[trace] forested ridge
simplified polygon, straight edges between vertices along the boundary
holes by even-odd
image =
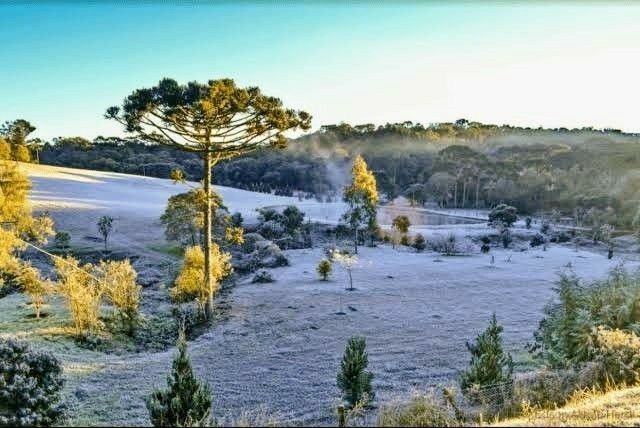
[[[635,225],[638,203],[637,191],[640,187],[640,135],[627,133],[614,129],[552,129],[489,125],[461,119],[455,122],[426,125],[410,122],[396,123],[377,126],[371,124],[351,125],[346,123],[322,126],[318,131],[293,139],[284,151],[260,150],[217,165],[214,170],[214,181],[218,184],[256,191],[329,200],[336,200],[355,154],[361,154],[375,174],[382,196],[389,199],[402,195],[419,205],[427,201],[446,207],[488,207],[504,202],[514,205],[523,213],[556,210],[556,215],[572,216],[576,223],[612,223],[624,228]],[[47,142],[25,138],[17,142],[11,131],[13,121],[3,127],[5,151],[24,161],[26,155],[44,164],[137,174],[165,178],[175,169],[182,169],[190,180],[199,180],[202,175],[202,163],[196,154],[130,139],[99,137],[92,141],[79,137],[60,137]]]

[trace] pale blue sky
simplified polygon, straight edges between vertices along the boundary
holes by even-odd
[[[613,127],[640,132],[640,7],[628,3],[530,2],[452,2],[309,2],[265,1],[200,5],[175,2],[93,2],[86,6],[76,2],[17,2],[0,6],[0,43],[3,61],[0,67],[0,121],[25,117],[38,127],[37,136],[50,138],[61,135],[121,135],[120,127],[102,118],[105,108],[118,103],[134,89],[155,84],[163,76],[183,81],[230,77],[242,85],[259,85],[265,93],[281,97],[287,106],[304,109],[314,114],[314,127],[339,121],[380,123],[409,120],[430,123],[465,118],[498,124],[507,123],[529,126],[582,126]]]

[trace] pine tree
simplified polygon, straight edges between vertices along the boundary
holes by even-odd
[[[414,249],[418,252],[422,252],[426,247],[426,241],[423,235],[418,233],[415,237],[412,245]]]
[[[474,344],[466,343],[467,348],[471,354],[471,361],[468,369],[462,373],[460,380],[460,385],[463,392],[472,392],[480,388],[493,387],[499,385],[507,385],[512,382],[513,364],[511,355],[504,352],[501,335],[503,328],[498,324],[495,313],[494,313],[486,330],[478,335]]]
[[[153,426],[205,426],[210,419],[212,402],[210,387],[206,383],[202,383],[195,377],[187,351],[187,345],[184,333],[181,333],[178,343],[178,353],[174,359],[171,374],[167,380],[168,388],[164,390],[154,390],[147,400],[146,404]]]
[[[319,275],[323,281],[327,281],[331,273],[332,269],[332,265],[330,261],[326,259],[322,259],[319,263],[316,269]]]
[[[374,396],[372,385],[373,374],[367,371],[368,361],[368,356],[366,350],[366,342],[364,337],[354,336],[349,339],[341,364],[340,371],[337,377],[337,384],[341,389],[343,393],[343,397],[351,408],[363,400],[372,400]]]

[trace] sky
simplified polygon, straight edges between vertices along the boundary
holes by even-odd
[[[106,107],[118,104],[135,89],[152,86],[165,76],[182,82],[231,77],[241,86],[259,86],[266,94],[280,97],[287,107],[306,110],[314,116],[313,127],[338,122],[382,124],[409,120],[426,124],[466,118],[487,123],[528,126],[617,128],[632,132],[640,132],[640,2],[527,2],[362,1],[296,2],[286,0],[225,2],[163,1],[15,1],[0,3],[0,121],[25,118],[38,128],[34,136],[47,139],[59,136],[99,136],[124,135],[120,125],[102,118]]]

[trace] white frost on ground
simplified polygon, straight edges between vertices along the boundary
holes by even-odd
[[[315,267],[323,255],[320,249],[287,251],[292,266],[271,270],[277,282],[269,284],[239,284],[228,298],[231,307],[228,319],[190,344],[195,371],[212,385],[216,416],[264,406],[284,419],[309,424],[333,423],[332,407],[339,395],[334,379],[348,337],[356,334],[366,336],[375,388],[380,400],[455,379],[457,371],[465,367],[468,357],[464,344],[485,327],[493,310],[504,328],[506,346],[510,351],[522,350],[540,321],[543,307],[553,296],[552,288],[559,274],[569,263],[576,274],[587,279],[601,277],[622,259],[607,260],[603,255],[552,245],[546,252],[539,248],[518,252],[494,249],[495,264],[490,263],[491,255],[448,257],[382,246],[377,248],[361,248],[359,264],[353,274],[356,291],[346,292],[347,276],[338,266],[330,282],[322,282],[316,279]],[[57,220],[65,222],[62,229],[95,235],[94,227],[98,216],[114,212],[118,219],[119,234],[133,244],[161,238],[162,230],[157,222],[169,195],[186,190],[166,180],[53,167],[24,165],[35,185],[32,197],[37,207],[58,213]],[[93,368],[73,374],[67,384],[73,416],[82,420],[83,410],[92,409],[91,423],[137,425],[149,424],[143,399],[154,386],[164,385],[174,350],[165,352],[121,356],[92,353],[90,360],[73,352],[60,354],[67,367],[89,365]],[[240,210],[245,214],[262,205],[298,204],[298,200],[219,187],[231,211]],[[416,226],[428,239],[452,231],[460,235],[486,232],[486,224],[462,225]],[[300,206],[316,208],[319,216],[326,205],[303,201]],[[636,261],[628,261],[629,268],[637,265]],[[336,215],[329,208],[325,216]]]

